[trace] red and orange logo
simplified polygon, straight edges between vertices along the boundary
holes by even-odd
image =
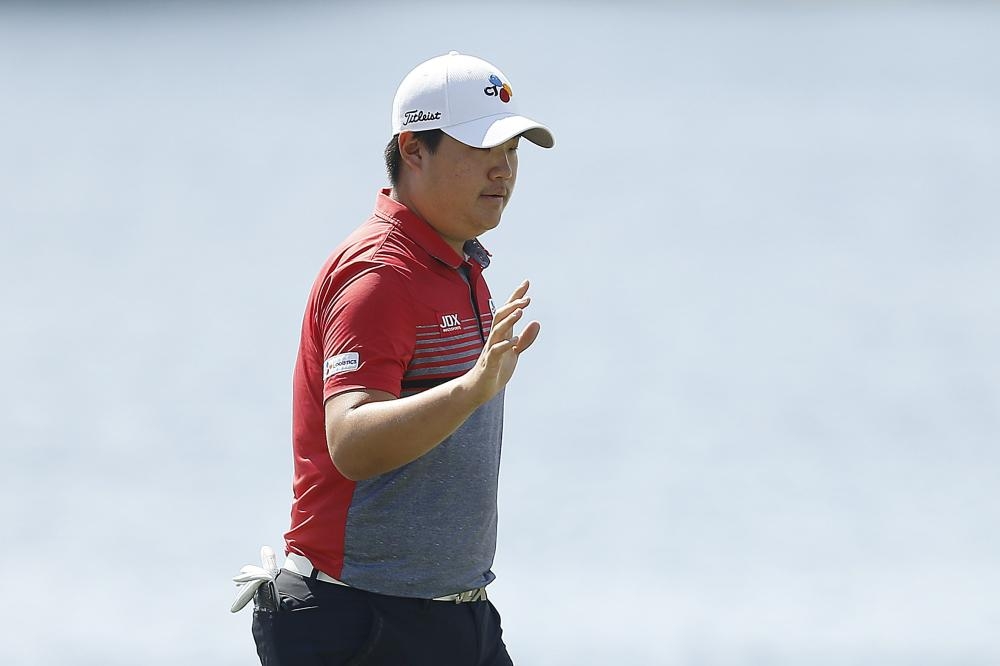
[[[507,103],[509,102],[512,96],[512,90],[509,84],[502,82],[500,78],[495,75],[490,75],[489,82],[493,85],[484,88],[484,93],[488,96],[498,96],[502,102]]]

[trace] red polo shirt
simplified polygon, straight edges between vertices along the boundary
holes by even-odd
[[[372,591],[420,596],[427,593],[417,583],[394,580],[421,574],[406,572],[407,562],[386,564],[386,584],[382,585],[377,571],[370,581],[362,573],[393,557],[379,551],[381,546],[367,541],[372,519],[357,507],[356,484],[340,474],[331,461],[326,442],[324,402],[334,395],[357,389],[377,389],[403,398],[463,374],[477,361],[492,323],[493,304],[481,270],[489,263],[488,254],[476,240],[466,244],[468,258],[459,256],[431,226],[383,191],[378,195],[373,215],[340,245],[323,266],[312,288],[304,316],[293,387],[294,495],[290,528],[286,535],[286,550],[307,556],[320,571]],[[411,559],[426,568],[422,558],[431,557],[415,537],[412,546],[402,536],[395,548],[406,556],[408,547],[416,550]],[[476,582],[468,572],[459,572],[454,585],[461,586]],[[471,419],[477,440],[482,439],[482,419]],[[456,442],[442,449],[441,455],[451,455],[462,448]],[[443,594],[440,581],[427,582],[433,592]],[[357,560],[357,580],[351,581],[351,560]],[[401,483],[407,478],[405,466],[392,482]],[[496,466],[499,462],[499,432],[495,433]],[[495,514],[495,469],[491,494]],[[462,429],[450,438],[462,443]],[[484,555],[474,554],[480,569]],[[487,563],[483,576],[493,579]],[[502,422],[502,395],[497,426]],[[476,538],[488,546],[488,535]],[[406,512],[402,495],[398,509]]]

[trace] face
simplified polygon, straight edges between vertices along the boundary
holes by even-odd
[[[518,167],[517,152],[519,136],[495,147],[487,149],[469,147],[445,134],[434,154],[426,152],[420,179],[419,212],[453,247],[460,248],[463,243],[497,226],[514,187]]]

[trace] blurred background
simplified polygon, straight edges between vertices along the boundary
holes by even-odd
[[[482,239],[495,257],[487,276],[498,298],[529,276],[542,333],[509,387],[493,598],[502,613],[507,644],[518,665],[994,665],[1000,655],[1000,4],[953,2],[775,2],[673,3],[36,2],[0,4],[0,505],[6,576],[0,663],[28,665],[255,664],[249,610],[232,616],[233,575],[267,543],[280,548],[291,497],[290,378],[306,294],[331,248],[367,216],[385,178],[382,160],[394,88],[413,65],[453,49],[482,56],[505,70],[523,111],[550,125],[558,141],[553,151],[523,146],[518,189],[500,228]]]

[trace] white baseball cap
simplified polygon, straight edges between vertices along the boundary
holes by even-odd
[[[435,57],[417,66],[403,79],[395,95],[392,114],[393,133],[440,129],[453,138],[470,146],[482,148],[493,147],[519,135],[544,148],[552,148],[555,140],[547,127],[518,113],[509,79],[497,68],[482,59],[452,51],[446,55]]]

